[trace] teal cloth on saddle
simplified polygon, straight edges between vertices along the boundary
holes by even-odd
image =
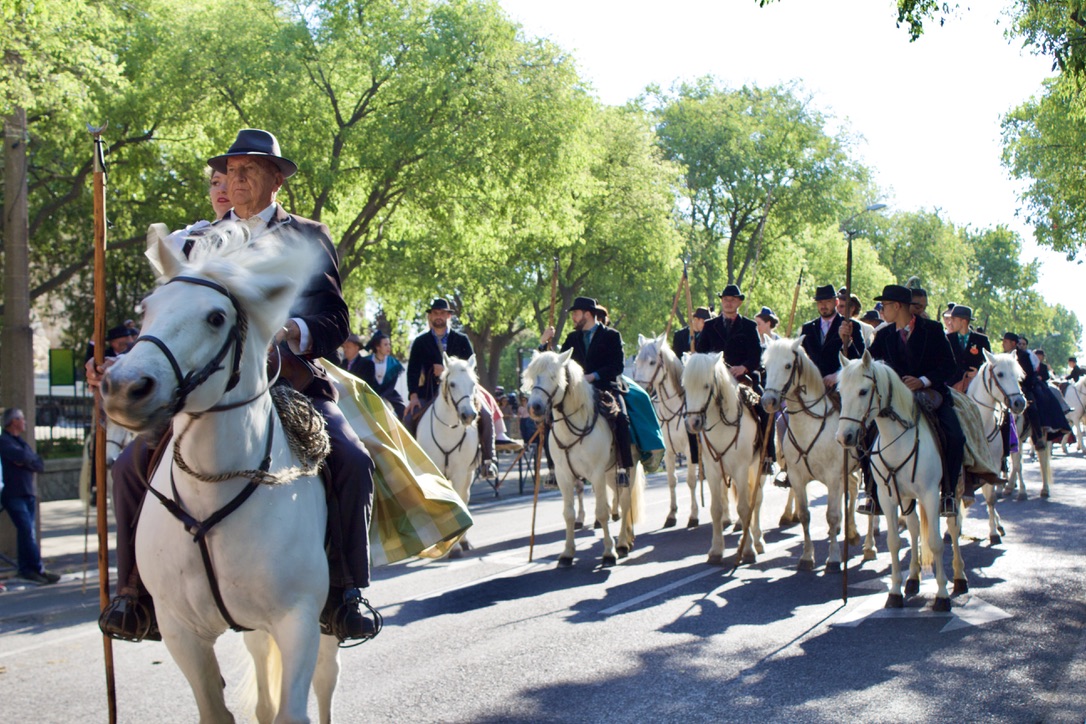
[[[640,452],[641,460],[649,473],[658,469],[664,448],[664,442],[659,421],[655,409],[647,392],[629,377],[623,375],[623,380],[629,388],[625,398],[633,441]]]

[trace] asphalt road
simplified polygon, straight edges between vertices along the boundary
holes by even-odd
[[[880,722],[1083,722],[1086,718],[1086,514],[1086,458],[1057,456],[1052,499],[1040,500],[1036,464],[1026,465],[1031,499],[997,503],[1007,531],[1002,545],[989,545],[983,504],[970,510],[962,549],[971,588],[947,614],[929,610],[935,583],[926,571],[920,592],[900,612],[883,610],[889,567],[884,535],[879,537],[879,559],[863,564],[856,546],[851,547],[848,603],[841,602],[841,574],[824,572],[824,489],[811,485],[817,570],[796,571],[801,542],[799,528],[777,529],[784,491],[767,489],[763,518],[767,548],[754,565],[722,568],[705,564],[710,535],[707,509],[698,528],[660,528],[666,513],[666,484],[661,474],[650,476],[647,512],[631,556],[610,569],[599,566],[603,543],[592,529],[578,533],[576,562],[570,570],[555,567],[563,538],[559,495],[552,491],[540,496],[533,562],[528,562],[531,496],[518,496],[512,480],[501,500],[477,484],[472,553],[460,561],[412,562],[378,569],[368,596],[385,614],[385,631],[363,647],[342,652],[336,719],[349,722],[535,722],[547,721]],[[6,722],[106,721],[102,638],[96,630],[97,584],[93,574],[84,593],[78,572],[52,587],[12,586],[0,598],[0,719]],[[191,692],[162,643],[113,644],[121,722],[196,722]],[[52,565],[77,571],[82,557],[82,518],[74,505],[53,505],[45,553],[59,552]],[[248,660],[239,636],[227,633],[218,644],[231,706],[238,713],[237,690]],[[739,535],[728,534],[726,555],[734,554]],[[687,508],[686,487],[680,486],[680,512]]]

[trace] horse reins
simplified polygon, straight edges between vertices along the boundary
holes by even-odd
[[[807,388],[805,384],[796,385],[794,398],[799,406],[797,410],[789,410],[789,415],[803,413],[819,421],[820,425],[818,432],[813,436],[809,445],[805,448],[800,445],[790,424],[785,426],[788,440],[796,450],[813,480],[816,477],[809,463],[809,454],[825,429],[833,407],[827,402],[828,390],[824,390],[823,394],[809,404],[804,401],[803,395],[807,394]],[[793,349],[794,362],[792,370],[786,383],[779,391],[773,388],[765,387],[765,392],[775,392],[783,402],[795,381],[802,361],[798,353]],[[813,407],[821,402],[826,405],[822,414],[813,413]]]
[[[451,425],[440,419],[435,405],[431,407],[430,429],[431,437],[439,451],[443,454],[444,458],[443,470],[447,470],[450,457],[462,447],[467,437],[467,426],[462,424],[458,421]],[[435,419],[448,429],[455,429],[463,426],[463,431],[459,440],[453,447],[447,450],[438,441],[434,428]],[[449,402],[456,412],[460,403],[472,396],[467,394],[453,400],[446,381],[441,381],[440,386],[442,398]],[[475,458],[479,456],[477,450]]]
[[[564,387],[557,384],[553,392],[538,384],[533,386],[532,391],[539,390],[547,398],[552,430],[550,435],[560,450],[564,453],[568,465],[576,480],[584,480],[585,478],[579,475],[573,465],[570,450],[576,445],[584,440],[594,429],[599,417],[598,407],[594,403],[596,399],[590,395],[591,405],[593,412],[591,418],[584,427],[576,426],[562,407],[565,398]],[[563,443],[557,433],[557,426],[553,424],[557,419],[554,414],[557,410],[567,428],[574,434],[574,439],[568,443]],[[569,383],[568,373],[563,364],[562,371],[568,387]],[[563,392],[562,398],[556,402],[555,398],[560,388]]]

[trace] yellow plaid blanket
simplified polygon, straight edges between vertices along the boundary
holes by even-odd
[[[373,478],[375,497],[370,532],[370,554],[373,565],[383,565],[411,557],[436,558],[444,556],[474,522],[465,505],[451,485],[374,391],[364,382],[327,360],[323,364],[340,393],[339,407],[351,426],[365,445],[375,465]]]

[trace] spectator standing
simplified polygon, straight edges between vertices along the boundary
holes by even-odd
[[[11,518],[17,532],[18,564],[18,577],[39,584],[54,584],[60,577],[44,568],[36,535],[37,496],[34,475],[44,471],[44,464],[42,460],[22,437],[26,429],[25,415],[20,408],[7,408],[2,416],[3,431],[0,435],[0,459],[2,466],[4,485],[0,495],[0,502]]]

